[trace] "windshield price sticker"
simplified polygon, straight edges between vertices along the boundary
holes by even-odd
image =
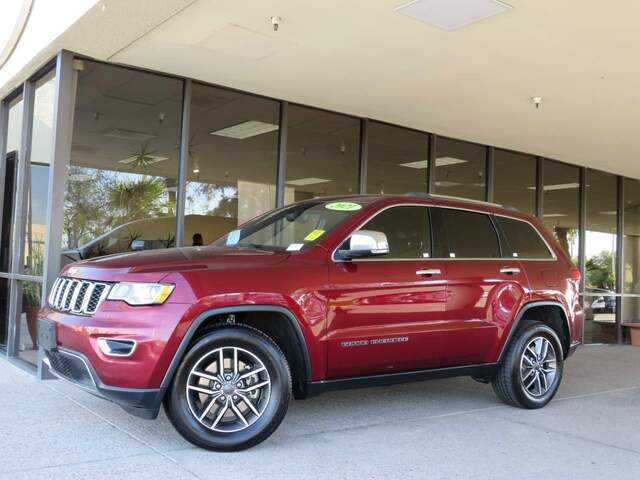
[[[325,232],[325,230],[320,229],[316,229],[312,231],[304,238],[304,241],[314,241],[321,237]]]
[[[289,251],[299,251],[303,248],[304,244],[300,243],[293,243],[289,245],[286,250]]]
[[[326,205],[325,204],[325,208],[329,210],[340,211],[357,211],[361,209],[362,205],[356,203],[350,202],[334,202]]]
[[[227,245],[233,245],[237,244],[240,239],[240,236],[241,230],[236,230],[232,231],[227,235],[226,244]]]

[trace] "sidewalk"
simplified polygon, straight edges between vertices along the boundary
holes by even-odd
[[[293,402],[281,427],[269,440],[246,452],[227,454],[209,452],[192,447],[177,434],[163,414],[155,422],[136,419],[117,407],[58,380],[39,382],[4,359],[0,359],[0,479],[60,478],[65,479],[192,479],[196,478],[269,479],[351,479],[356,478],[415,479],[514,479],[636,479],[640,477],[640,348],[625,346],[590,346],[581,348],[566,364],[564,382],[556,399],[544,409],[531,412],[502,405],[489,387],[465,378],[442,380],[383,388],[329,393],[309,400]]]

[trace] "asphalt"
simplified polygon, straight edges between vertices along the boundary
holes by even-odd
[[[247,451],[235,453],[216,453],[194,448],[177,434],[163,414],[154,422],[131,417],[118,407],[59,380],[40,381],[5,359],[0,359],[0,479],[62,478],[67,479],[237,479],[426,479],[640,479],[640,348],[625,346],[585,346],[566,363],[564,380],[556,399],[545,408],[533,412],[501,405],[489,387],[464,377],[389,387],[328,393],[312,399],[293,402],[283,424],[269,440]]]

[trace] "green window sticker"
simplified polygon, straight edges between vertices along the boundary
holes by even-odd
[[[334,203],[329,203],[325,205],[325,209],[336,211],[357,211],[361,209],[362,205],[356,203],[350,202],[332,202]]]

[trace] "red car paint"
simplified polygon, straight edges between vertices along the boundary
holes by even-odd
[[[86,356],[104,385],[134,389],[158,389],[189,327],[199,315],[215,308],[260,305],[279,306],[289,311],[299,324],[310,363],[310,382],[358,376],[497,362],[516,318],[523,306],[537,300],[558,302],[567,318],[572,346],[581,340],[583,315],[578,299],[578,284],[571,274],[571,262],[537,218],[486,204],[435,198],[365,196],[348,198],[364,207],[306,251],[275,253],[258,250],[208,246],[160,250],[110,256],[73,264],[60,273],[65,277],[112,282],[160,282],[176,285],[165,304],[157,306],[131,306],[121,301],[105,300],[93,316],[74,315],[44,308],[40,316],[56,323],[57,345]],[[543,235],[557,258],[548,260],[426,258],[407,261],[334,262],[332,253],[359,225],[383,208],[402,204],[444,206],[527,220]],[[129,358],[106,357],[95,343],[99,337],[122,337],[137,340],[137,348]],[[343,348],[343,342],[375,339],[394,339],[389,343],[369,344],[367,348]],[[441,275],[417,276],[417,270],[439,268]],[[521,274],[499,273],[503,267],[519,267]]]

